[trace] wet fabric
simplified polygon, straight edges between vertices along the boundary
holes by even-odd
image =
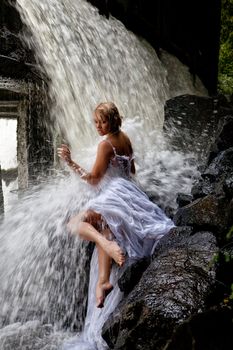
[[[165,214],[155,203],[151,202],[147,195],[130,179],[130,172],[132,157],[117,154],[113,146],[114,153],[114,157],[111,161],[106,174],[99,186],[99,192],[96,197],[91,200],[87,205],[88,209],[92,210],[102,215],[108,225],[116,240],[129,258],[141,258],[150,255],[157,241],[174,226],[173,222]]]
[[[126,261],[122,268],[113,263],[111,272],[110,281],[114,288],[112,292],[107,296],[102,309],[96,308],[95,293],[95,289],[98,278],[98,255],[96,247],[91,260],[90,277],[88,295],[88,305],[84,328],[82,333],[65,344],[62,350],[105,350],[109,349],[101,334],[102,328],[109,316],[116,308],[123,296],[118,286],[117,281],[131,263],[140,258],[152,254],[154,248],[161,237],[167,233],[174,225],[172,222],[157,205],[150,201],[148,197],[137,185],[130,176],[131,163],[133,158],[123,155],[118,155],[113,147],[114,152],[114,156],[104,177],[95,190],[95,194],[85,207],[85,210],[92,210],[102,215],[113,234],[114,238],[122,248],[126,254]]]

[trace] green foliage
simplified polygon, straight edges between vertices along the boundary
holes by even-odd
[[[219,65],[219,89],[222,93],[230,95],[233,94],[233,0],[222,0],[221,23],[221,35],[220,42]]]
[[[229,299],[233,300],[233,284],[231,284],[231,293],[229,297]]]
[[[232,238],[233,236],[233,226],[232,226],[227,234],[227,236],[226,236],[228,240]]]

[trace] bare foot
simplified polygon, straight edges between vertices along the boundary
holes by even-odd
[[[125,261],[125,257],[123,252],[119,246],[115,241],[110,241],[106,240],[102,245],[102,247],[107,254],[120,266],[124,266],[123,265]]]
[[[104,304],[105,299],[109,293],[113,290],[113,288],[112,284],[109,283],[111,282],[101,283],[97,282],[96,291],[96,306],[97,308],[101,308],[105,305]]]

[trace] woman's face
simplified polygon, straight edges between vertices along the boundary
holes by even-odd
[[[110,124],[108,118],[104,116],[100,116],[100,115],[97,110],[97,112],[94,113],[94,121],[96,129],[100,136],[103,136],[109,133],[110,131]]]

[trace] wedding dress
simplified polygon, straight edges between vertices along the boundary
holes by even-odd
[[[152,249],[157,241],[173,227],[173,223],[157,205],[150,201],[147,195],[136,185],[134,181],[130,179],[130,174],[131,164],[133,157],[117,154],[115,149],[109,141],[105,139],[113,147],[114,157],[111,161],[104,177],[100,183],[99,194],[88,203],[88,208],[100,214],[105,220],[117,242],[129,258],[141,258],[150,255]]]
[[[95,249],[92,257],[91,264],[88,297],[88,308],[83,333],[76,338],[63,348],[65,350],[105,350],[109,348],[101,336],[101,332],[103,325],[120,301],[123,295],[119,289],[117,281],[124,270],[132,261],[151,255],[157,243],[162,236],[168,233],[174,224],[157,205],[150,201],[148,197],[136,184],[133,180],[130,175],[131,164],[133,157],[118,154],[109,140],[104,140],[110,143],[114,152],[114,156],[111,160],[105,175],[98,185],[97,194],[87,204],[85,209],[90,209],[100,214],[112,232],[113,236],[126,255],[126,262],[122,269],[113,263],[111,272],[110,281],[114,287],[113,291],[108,295],[102,309],[96,308],[95,293],[95,289],[98,277],[98,261],[97,250]]]

